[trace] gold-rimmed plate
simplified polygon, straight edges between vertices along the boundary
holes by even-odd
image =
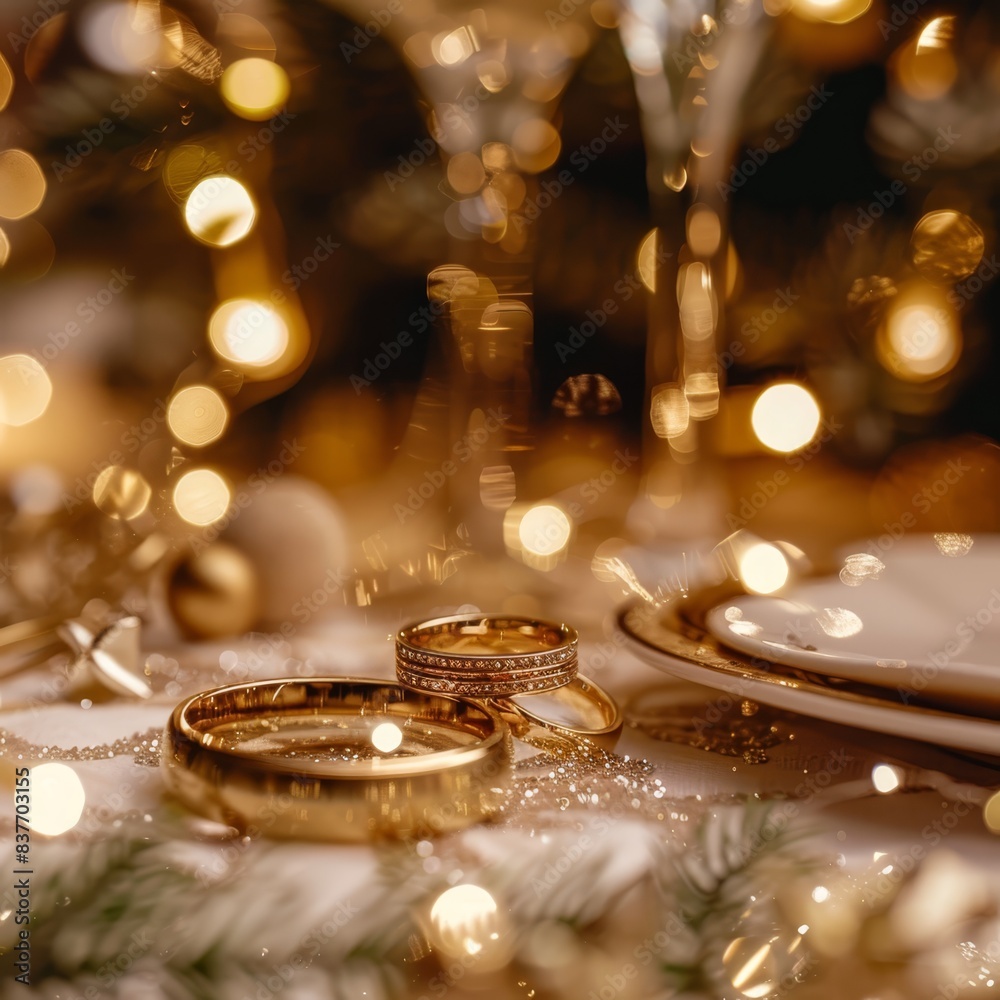
[[[831,722],[979,753],[1000,755],[1000,721],[974,715],[947,711],[909,699],[897,698],[887,690],[820,677],[801,670],[730,652],[703,629],[703,613],[723,598],[718,594],[706,593],[678,597],[665,605],[632,604],[619,611],[619,624],[635,654],[645,662],[676,677],[746,699]]]

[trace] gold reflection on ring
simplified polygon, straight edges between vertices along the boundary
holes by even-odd
[[[228,421],[228,407],[219,393],[211,387],[202,385],[184,387],[172,397],[168,406],[166,419],[169,429],[178,440],[190,446],[203,447],[217,440],[223,433]]]

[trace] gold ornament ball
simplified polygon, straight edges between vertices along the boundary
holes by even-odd
[[[175,620],[190,638],[209,639],[241,634],[251,630],[259,617],[259,591],[257,573],[253,564],[239,549],[225,542],[216,542],[199,553],[189,555],[175,566],[168,581],[168,603]]]

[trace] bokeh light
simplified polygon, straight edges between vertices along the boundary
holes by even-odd
[[[219,85],[224,102],[235,114],[252,121],[263,121],[272,117],[284,106],[290,91],[290,83],[286,71],[278,64],[268,59],[256,57],[251,57],[238,60],[230,65],[223,74]]]
[[[178,440],[187,445],[203,447],[217,440],[223,433],[228,422],[228,406],[220,394],[213,388],[203,385],[195,385],[183,388],[173,396],[169,403],[166,418],[169,429]]]
[[[911,240],[911,254],[915,267],[928,280],[945,283],[962,279],[972,274],[981,263],[985,250],[985,239],[983,231],[973,220],[963,213],[953,210],[937,210],[925,214],[914,228]]]
[[[70,830],[77,825],[82,815],[86,800],[85,790],[79,777],[70,766],[58,762],[47,762],[31,767],[30,772],[32,797],[30,819],[30,826],[33,832],[48,836],[57,836]]]
[[[859,18],[868,11],[872,4],[872,0],[793,0],[792,9],[796,15],[806,20],[834,24],[844,24]]]
[[[561,148],[561,140],[558,132],[552,124],[542,118],[533,118],[521,122],[514,130],[512,141],[515,158],[518,166],[527,173],[537,174],[552,166],[558,158]]]
[[[209,339],[214,350],[219,357],[244,369],[264,368],[275,363],[283,357],[289,346],[289,331],[286,322],[273,306],[263,301],[248,299],[233,299],[221,304],[213,314],[209,323]]]
[[[36,358],[23,354],[14,354],[0,357],[0,423],[12,426],[23,426],[41,417],[47,408],[52,397],[53,387],[46,370]]]
[[[766,388],[756,400],[751,415],[751,425],[758,440],[766,447],[776,452],[789,453],[805,447],[813,440],[819,428],[821,415],[819,406],[809,390],[797,383],[779,383]]]
[[[476,50],[476,44],[469,27],[462,26],[450,32],[442,33],[434,38],[431,43],[431,50],[436,61],[443,66],[456,66],[468,59]]]
[[[256,209],[252,198],[244,186],[236,179],[225,175],[216,175],[200,181],[191,191],[185,204],[184,214],[186,223],[190,231],[199,241],[214,247],[228,247],[245,237],[251,230],[256,219]]]
[[[651,292],[656,292],[656,279],[658,267],[658,231],[655,227],[645,235],[640,243],[637,255],[637,271],[640,279],[645,287]]]
[[[533,555],[544,556],[551,556],[563,550],[568,543],[571,532],[571,522],[561,508],[550,504],[539,504],[529,509],[521,519],[518,529],[519,539],[525,551]]]
[[[10,101],[14,88],[14,77],[10,67],[5,58],[0,53],[0,111],[4,110]]]
[[[990,831],[995,834],[1000,834],[1000,791],[997,791],[989,798],[984,807],[983,813],[984,823]]]
[[[698,203],[692,206],[687,213],[686,224],[686,233],[688,245],[693,253],[699,257],[708,258],[714,255],[721,244],[722,232],[721,220],[717,214],[710,206]]]
[[[952,44],[954,33],[954,17],[950,15],[935,17],[925,24],[917,36],[906,42],[895,53],[891,64],[896,81],[910,96],[919,100],[933,100],[943,97],[950,90],[958,75],[958,66],[952,51]]]
[[[533,504],[514,504],[508,508],[503,521],[503,535],[506,548],[511,555],[519,556],[526,565],[542,571],[549,571],[555,568],[565,556],[572,533],[572,522],[562,508],[550,502]]]
[[[650,418],[654,431],[658,437],[670,440],[681,436],[687,431],[690,423],[690,405],[682,387],[675,382],[654,387],[651,397]]]
[[[466,195],[473,194],[480,190],[486,179],[485,171],[481,160],[476,154],[469,152],[460,152],[450,158],[447,167],[447,176],[448,182],[457,193]]]
[[[511,956],[505,921],[492,894],[482,887],[471,884],[459,884],[443,891],[435,900],[430,909],[430,940],[433,947],[447,957],[457,959],[474,957],[476,971],[485,972],[501,967]]]
[[[45,197],[47,186],[42,170],[33,156],[21,149],[11,149],[0,152],[0,217],[13,220],[21,219],[35,212],[41,205]]]
[[[876,343],[879,360],[888,371],[905,381],[916,382],[927,381],[949,372],[959,359],[962,343],[961,336],[952,314],[944,299],[934,296],[898,296],[890,306],[884,323],[880,328]]]
[[[150,485],[139,472],[119,465],[111,465],[102,470],[98,475],[93,487],[93,500],[98,509],[113,518],[129,520],[138,517],[146,510],[152,495]]]
[[[744,587],[749,591],[760,594],[770,594],[782,588],[789,578],[789,567],[786,557],[777,546],[762,541],[751,545],[738,556],[739,576]]]
[[[221,519],[229,506],[231,495],[230,490],[224,479],[215,471],[208,469],[195,469],[183,474],[175,486],[173,493],[173,503],[178,514],[183,520],[198,526],[207,526]]]
[[[160,33],[142,20],[134,5],[118,0],[91,5],[83,11],[78,30],[82,47],[96,64],[113,73],[130,74],[154,64],[162,43]]]

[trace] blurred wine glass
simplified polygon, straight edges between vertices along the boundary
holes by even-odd
[[[393,544],[402,549],[444,534],[446,543],[496,555],[504,551],[502,523],[534,445],[534,316],[532,283],[535,215],[548,197],[537,178],[556,163],[562,150],[556,115],[565,87],[600,29],[588,2],[524,0],[475,6],[444,0],[421,0],[392,7],[379,32],[401,53],[417,84],[427,135],[414,137],[398,158],[400,182],[427,161],[428,135],[442,159],[434,179],[449,200],[441,223],[448,235],[448,257],[430,270],[427,285],[428,308],[437,330],[398,463],[399,481],[431,494],[421,506],[421,531],[407,524]],[[327,0],[362,26],[371,19],[370,5],[353,0]],[[428,573],[432,579],[446,572],[436,559]]]
[[[620,21],[621,36],[634,79],[647,147],[647,182],[659,239],[675,253],[651,255],[656,262],[655,303],[649,321],[646,376],[652,436],[647,435],[647,464],[654,472],[650,480],[660,491],[680,490],[678,475],[655,473],[691,463],[698,453],[697,424],[718,414],[721,392],[716,333],[722,328],[724,304],[735,279],[736,261],[728,233],[725,187],[733,151],[740,135],[742,98],[764,50],[771,27],[761,5],[748,0],[720,4],[708,0],[625,0]]]

